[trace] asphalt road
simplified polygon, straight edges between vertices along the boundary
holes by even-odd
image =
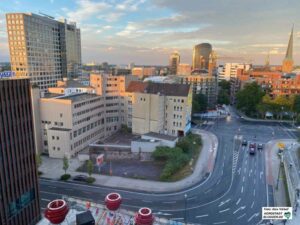
[[[124,190],[111,189],[103,187],[89,186],[78,183],[69,183],[40,179],[41,201],[41,206],[44,209],[49,201],[60,197],[64,195],[85,199],[96,202],[102,203],[106,195],[112,191],[116,191],[120,193],[124,200],[121,206],[132,210],[136,210],[143,206],[152,208],[153,212],[170,219],[182,222],[186,221],[193,224],[210,225],[224,224],[231,225],[249,225],[262,224],[266,221],[261,221],[261,208],[273,204],[272,187],[268,187],[266,183],[265,170],[265,156],[264,151],[258,152],[254,155],[249,155],[247,148],[241,146],[241,140],[245,139],[252,142],[261,143],[265,143],[272,139],[289,138],[294,138],[296,134],[288,124],[247,122],[232,113],[232,115],[226,119],[212,121],[213,123],[200,127],[216,134],[219,140],[218,152],[214,170],[209,178],[183,191],[174,193],[147,193]]]

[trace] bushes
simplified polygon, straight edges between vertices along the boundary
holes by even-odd
[[[95,182],[95,178],[93,177],[88,177],[87,179],[87,183],[91,184]]]
[[[72,176],[69,174],[63,174],[60,179],[61,180],[66,181]]]
[[[157,147],[155,151],[152,154],[152,156],[155,160],[166,161],[166,164],[164,168],[160,177],[160,179],[166,181],[170,179],[176,172],[184,167],[191,159],[194,155],[196,151],[200,146],[202,144],[201,137],[197,135],[191,134],[190,134],[185,137],[182,137],[177,143],[175,148],[172,148],[164,146]]]

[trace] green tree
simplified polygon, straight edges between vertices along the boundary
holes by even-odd
[[[193,95],[192,108],[192,112],[194,113],[206,111],[208,105],[207,102],[207,96],[203,94],[200,93],[198,94]]]
[[[228,105],[230,102],[230,97],[228,93],[226,92],[228,91],[223,89],[219,91],[218,98],[218,104],[223,104]]]
[[[255,82],[248,84],[245,85],[244,89],[240,90],[237,94],[236,96],[237,102],[237,108],[241,110],[248,115],[254,115],[256,112],[256,106],[261,102],[264,95],[264,93],[259,85]]]
[[[300,95],[296,95],[294,98],[293,107],[293,111],[298,115],[300,112]]]
[[[36,156],[36,161],[37,167],[40,167],[42,163],[42,158],[40,153],[37,153]]]
[[[230,94],[230,89],[231,85],[230,81],[223,80],[221,81],[220,81],[218,85],[220,88],[220,90],[225,90],[227,94]]]
[[[63,170],[65,171],[65,175],[69,167],[69,161],[67,157],[65,156],[64,155],[63,162]]]
[[[90,177],[91,177],[94,167],[93,162],[90,160],[88,160],[87,163],[87,172],[89,176]]]

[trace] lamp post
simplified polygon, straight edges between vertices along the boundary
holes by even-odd
[[[185,211],[184,214],[185,212],[184,221],[186,225],[187,223],[187,196],[188,198],[187,194],[184,194],[184,199],[185,203],[184,201],[185,205]]]

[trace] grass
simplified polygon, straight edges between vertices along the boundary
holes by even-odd
[[[170,177],[169,181],[177,181],[181,180],[186,177],[192,174],[198,159],[200,153],[202,148],[202,146],[198,146],[200,147],[195,151],[195,153],[192,157],[192,164],[191,166],[189,162],[187,165],[186,165],[180,170],[174,174]],[[192,171],[191,169],[192,167]]]

